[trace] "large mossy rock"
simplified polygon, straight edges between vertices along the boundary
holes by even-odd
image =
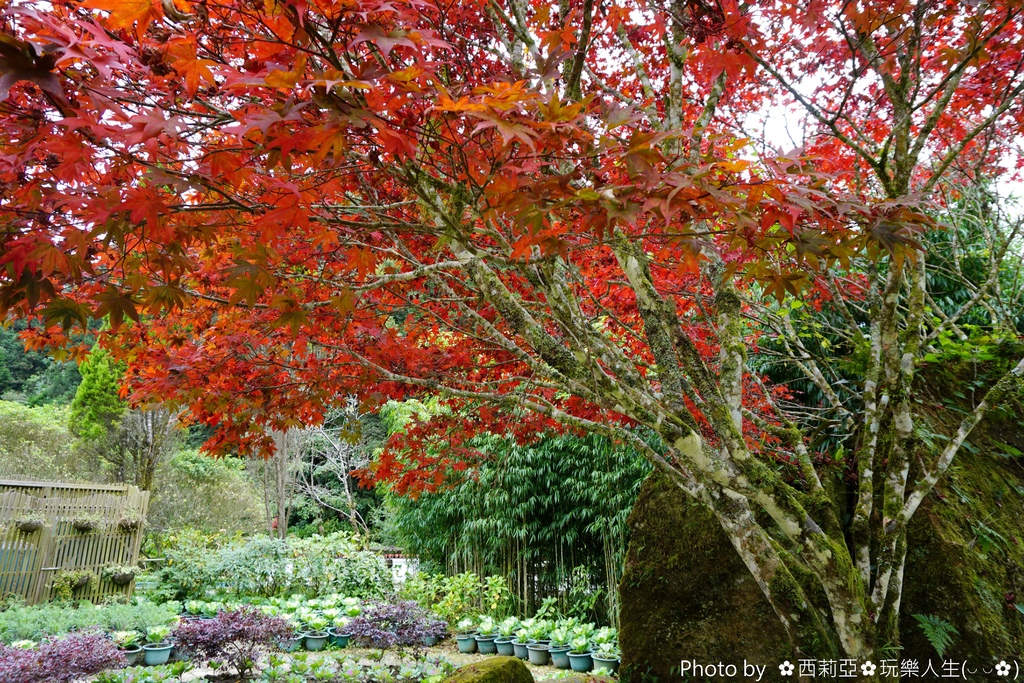
[[[515,657],[501,656],[495,656],[483,661],[461,667],[445,679],[444,683],[534,683],[533,677],[529,670],[523,662]]]
[[[630,538],[624,574],[620,584],[621,608],[620,616],[621,680],[633,683],[679,680],[680,659],[741,664],[744,659],[762,663],[782,661],[789,651],[788,641],[771,607],[711,514],[696,503],[657,471],[644,482],[629,520]]]
[[[1018,425],[1009,433],[1002,432],[1000,423],[987,423],[982,433],[971,438],[979,447],[977,453],[962,453],[944,481],[926,501],[910,524],[904,596],[901,612],[901,642],[906,653],[924,658],[935,653],[912,615],[935,615],[953,624],[958,632],[947,656],[983,663],[1024,651],[1024,618],[1015,605],[1024,605],[1024,467],[1000,454],[1003,446],[1016,442],[1015,448],[1024,450],[1024,430]]]
[[[972,436],[972,447],[960,455],[944,481],[929,496],[912,521],[901,616],[902,658],[939,659],[912,615],[935,615],[953,624],[958,632],[946,657],[980,664],[1024,651],[1024,617],[1014,605],[1024,605],[1024,469],[1017,458],[1005,457],[1015,449],[1024,452],[1024,428],[1015,417],[984,421]],[[787,640],[767,602],[712,516],[661,475],[654,474],[645,482],[630,519],[631,537],[621,589],[622,681],[677,680],[680,659],[741,664],[742,660],[770,663],[793,657]]]

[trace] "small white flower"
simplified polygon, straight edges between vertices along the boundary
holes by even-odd
[[[790,676],[794,673],[795,669],[794,665],[787,660],[779,665],[780,673],[783,676]]]
[[[996,666],[996,673],[1000,676],[1009,676],[1011,669],[1010,665],[1005,661],[1000,661]]]
[[[865,661],[861,666],[862,675],[867,676],[874,676],[876,669],[876,665],[870,661]]]

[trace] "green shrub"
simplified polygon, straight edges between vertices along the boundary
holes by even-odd
[[[164,536],[160,539],[164,547],[155,550],[166,559],[161,566],[143,576],[142,584],[155,584],[145,590],[146,594],[155,601],[184,600],[194,597],[204,597],[208,591],[216,588],[221,579],[217,562],[221,548],[238,541],[222,534],[207,534],[195,529],[185,529],[178,533]]]
[[[236,457],[213,458],[194,449],[185,449],[160,465],[155,481],[155,488],[146,521],[148,529],[165,532],[191,527],[211,532],[222,530],[230,532],[255,533],[265,528],[265,516],[261,492],[246,472],[245,461]]]
[[[330,590],[349,596],[367,599],[383,599],[393,594],[394,590],[391,573],[380,556],[369,551],[357,551],[338,561],[333,562],[330,567]]]
[[[169,545],[163,551],[167,563],[145,577],[155,585],[146,590],[152,599],[204,599],[213,595],[264,597],[295,594],[313,596],[335,593],[366,599],[384,599],[394,594],[391,575],[382,558],[376,554],[358,549],[359,545],[349,534],[339,533],[305,539],[290,538],[282,540],[261,536],[244,539],[215,534],[207,535],[193,530],[180,534],[173,546]]]
[[[30,476],[38,479],[70,481],[89,478],[83,464],[75,458],[71,446],[73,439],[67,428],[68,407],[48,406],[34,408],[12,402],[0,400],[0,470],[6,475]]]
[[[485,613],[499,618],[510,614],[513,607],[513,599],[504,576],[492,575],[482,579],[476,573],[468,572],[453,576],[435,575],[420,572],[406,580],[401,591],[401,598],[415,601],[425,608],[433,612],[450,623],[456,623],[465,617]]]
[[[216,564],[219,574],[230,582],[226,587],[232,594],[268,597],[281,593],[291,582],[288,564],[291,558],[287,541],[268,537],[256,537],[248,539],[244,544],[228,546],[222,550]]]

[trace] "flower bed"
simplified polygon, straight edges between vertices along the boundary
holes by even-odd
[[[255,680],[266,683],[438,683],[457,668],[444,657],[431,657],[409,661],[395,665],[377,663],[369,664],[347,656],[339,659],[328,656],[311,656],[307,653],[299,653],[292,655],[272,656]],[[178,683],[186,673],[195,670],[190,663],[179,662],[171,665],[151,667],[130,667],[120,670],[104,672],[96,676],[93,683]],[[212,678],[204,677],[190,679],[195,683],[204,683],[219,679],[221,674],[214,674]]]
[[[293,630],[285,619],[264,614],[248,606],[234,611],[223,611],[211,619],[182,621],[173,632],[173,642],[193,657],[197,657],[214,665],[218,668],[225,667],[235,672],[242,679],[247,678],[261,656],[283,639],[292,635]]]

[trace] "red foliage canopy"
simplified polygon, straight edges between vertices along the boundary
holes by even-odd
[[[1020,23],[1015,3],[911,2],[770,2],[743,8],[736,0],[672,2],[468,2],[440,0],[163,0],[63,0],[6,8],[0,38],[0,312],[42,319],[29,341],[81,356],[66,334],[92,317],[110,318],[103,343],[128,361],[135,400],[186,404],[194,420],[221,427],[211,448],[256,451],[269,447],[263,427],[283,428],[321,419],[326,408],[354,392],[372,402],[414,391],[440,391],[463,404],[488,406],[476,419],[526,432],[561,422],[579,427],[654,420],[646,398],[615,399],[623,385],[662,395],[654,330],[645,329],[641,311],[649,294],[627,270],[637,267],[677,309],[681,328],[706,363],[718,354],[708,273],[780,298],[816,287],[814,273],[862,254],[901,253],[924,221],[911,194],[963,159],[991,163],[998,128],[970,126],[1007,109],[1020,90]],[[824,112],[806,151],[755,154],[739,129],[788,87]],[[909,112],[886,105],[885,78],[919,88],[922,105]],[[933,164],[892,169],[882,145],[908,143]],[[913,22],[927,24],[913,66],[894,59]],[[861,40],[871,40],[875,64],[863,64]],[[702,422],[702,408],[689,400],[686,407]],[[1019,109],[1004,125],[1019,126]]]

